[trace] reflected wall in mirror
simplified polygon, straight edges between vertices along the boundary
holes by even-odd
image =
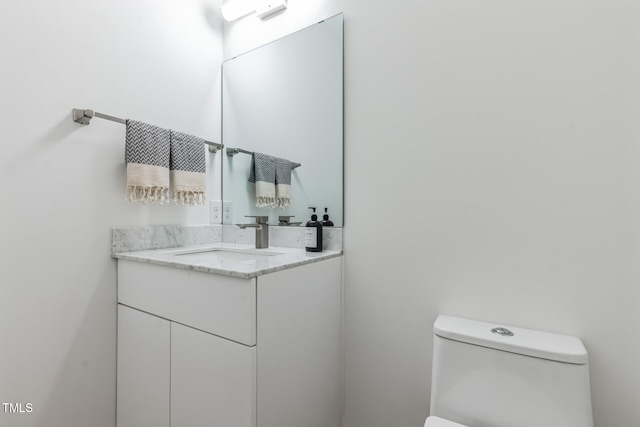
[[[233,215],[225,224],[254,222],[245,215],[269,215],[269,224],[278,225],[280,216],[292,216],[290,221],[304,226],[311,216],[310,206],[315,206],[320,221],[326,207],[335,226],[343,226],[343,16],[340,14],[244,54],[224,62],[222,69],[222,123],[224,151],[223,158],[223,203],[231,203]],[[228,155],[233,148],[251,152],[257,152],[288,160],[302,165],[293,169],[291,175],[291,205],[286,208],[265,209],[256,207],[256,185],[249,182],[251,155],[241,152],[233,156]]]

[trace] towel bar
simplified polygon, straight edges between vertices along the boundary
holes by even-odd
[[[227,156],[232,157],[239,153],[248,154],[253,156],[254,152],[245,150],[240,148],[227,148],[226,153],[227,151]],[[295,162],[291,162],[291,169],[294,169],[302,165],[301,164]]]
[[[95,117],[116,122],[126,124],[126,119],[124,119],[93,111],[89,109],[78,109],[74,108],[72,111],[72,115],[73,121],[85,125],[89,125],[92,118]],[[223,145],[218,143],[208,141],[204,140],[205,144],[209,145],[209,152],[216,153],[220,149],[224,147]]]

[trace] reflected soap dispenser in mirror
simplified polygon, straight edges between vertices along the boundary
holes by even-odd
[[[329,218],[328,212],[328,208],[325,207],[325,213],[324,213],[322,222],[321,222],[323,227],[332,226],[334,226],[334,224]]]

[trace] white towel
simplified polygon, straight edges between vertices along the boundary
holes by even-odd
[[[170,134],[170,172],[172,187],[172,196],[174,203],[191,206],[205,203],[206,183],[206,161],[204,145],[204,139],[172,130]]]
[[[126,136],[125,159],[127,166],[127,195],[126,200],[133,202],[138,201],[163,203],[168,201],[169,191],[169,183],[170,145],[169,130],[164,129],[138,121],[126,120]]]

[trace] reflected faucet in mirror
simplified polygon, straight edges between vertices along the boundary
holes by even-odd
[[[281,226],[295,226],[300,225],[303,223],[301,222],[291,222],[291,218],[295,217],[293,216],[279,216],[278,218],[279,222],[278,225]]]

